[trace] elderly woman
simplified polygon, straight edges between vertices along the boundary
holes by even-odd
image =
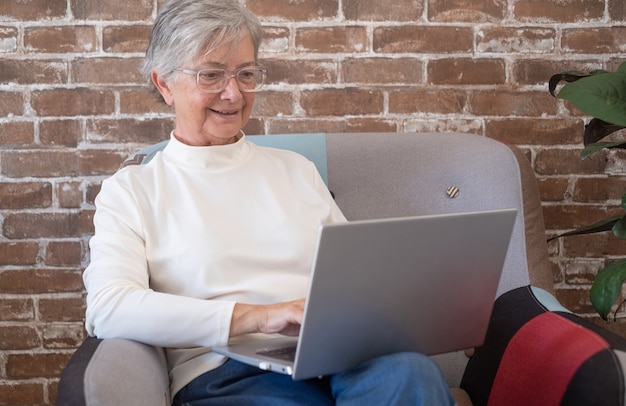
[[[437,405],[453,403],[438,368],[426,357],[418,354],[399,354],[371,360],[358,368],[328,377],[294,382],[290,377],[249,367],[211,352],[211,347],[227,343],[231,338],[252,333],[298,334],[317,232],[320,223],[346,222],[312,163],[293,152],[259,147],[247,141],[242,131],[250,116],[256,93],[264,83],[265,70],[256,63],[262,28],[258,20],[235,0],[171,0],[161,8],[151,34],[144,70],[165,102],[174,108],[176,119],[168,146],[147,165],[126,167],[104,182],[96,201],[95,234],[91,241],[91,263],[83,275],[87,291],[87,331],[101,338],[120,337],[166,348],[175,405],[244,404],[290,405],[295,404],[416,404]]]

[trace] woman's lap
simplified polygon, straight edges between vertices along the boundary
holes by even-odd
[[[296,405],[359,405],[376,403],[390,405],[396,404],[407,405],[433,404],[442,405],[454,403],[439,369],[428,357],[413,353],[402,353],[377,358],[367,362],[352,370],[323,378],[295,381],[289,376],[266,371],[231,360],[220,367],[198,377],[179,392],[174,399],[174,405],[202,406],[257,405],[287,406]]]

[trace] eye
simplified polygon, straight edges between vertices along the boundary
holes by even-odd
[[[224,71],[220,70],[204,70],[198,72],[198,76],[201,81],[206,82],[216,82],[220,80],[224,77],[225,73]]]
[[[254,69],[244,69],[240,71],[239,71],[237,75],[240,79],[248,81],[253,80],[256,78],[257,71]]]

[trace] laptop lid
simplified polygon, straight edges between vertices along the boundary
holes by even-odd
[[[335,373],[352,368],[367,360],[386,354],[411,351],[432,355],[482,345],[486,333],[516,213],[515,208],[492,211],[358,221],[322,226],[319,233],[304,317],[294,362],[284,362],[258,355],[259,350],[271,350],[274,344],[284,345],[292,338],[279,338],[275,343],[255,341],[216,348],[212,350],[238,360],[267,369],[289,374],[295,379],[303,379]]]

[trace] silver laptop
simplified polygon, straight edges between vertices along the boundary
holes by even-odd
[[[388,354],[409,351],[431,355],[480,346],[484,340],[516,214],[516,208],[490,211],[361,221],[321,226],[318,237],[309,290],[299,337],[282,337],[250,341],[212,348],[216,352],[233,359],[265,369],[291,375],[296,380],[327,375],[350,369],[369,359]]]

